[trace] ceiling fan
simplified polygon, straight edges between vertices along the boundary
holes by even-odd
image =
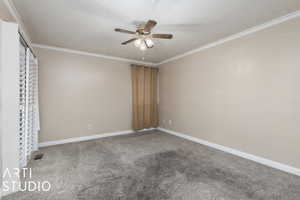
[[[124,29],[116,28],[115,31],[118,32],[130,34],[134,34],[137,36],[136,37],[122,43],[120,44],[125,45],[129,43],[134,42],[134,45],[141,50],[144,51],[149,48],[152,48],[154,45],[152,38],[165,39],[172,39],[174,35],[170,34],[152,34],[151,31],[152,30],[155,25],[156,27],[157,22],[153,20],[149,20],[146,24],[141,24],[137,26],[137,29],[134,33],[134,31],[129,31]]]

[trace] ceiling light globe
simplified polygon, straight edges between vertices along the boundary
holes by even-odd
[[[148,47],[151,48],[154,46],[154,42],[149,38],[146,38],[145,41]]]
[[[139,48],[140,48],[141,51],[145,51],[147,48],[146,44],[143,42],[142,42]]]
[[[142,45],[142,40],[140,39],[136,39],[138,40],[135,40],[134,44],[137,48],[140,47],[141,43]]]

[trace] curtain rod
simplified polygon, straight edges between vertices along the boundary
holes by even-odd
[[[21,32],[19,31],[18,31],[20,38],[21,43],[26,47],[29,48],[35,59],[36,58],[37,58],[34,52],[30,46],[29,46],[27,42],[24,38]]]

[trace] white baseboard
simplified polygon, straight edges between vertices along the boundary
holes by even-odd
[[[99,134],[95,135],[87,136],[72,138],[65,139],[61,140],[51,141],[47,142],[39,143],[39,147],[45,147],[57,145],[69,143],[73,143],[78,142],[91,140],[108,137],[115,136],[125,135],[129,134],[138,133],[132,130],[125,130],[127,131],[122,131],[107,133]]]
[[[264,165],[292,174],[299,176],[300,176],[300,169],[298,168],[293,167],[277,162],[264,158],[247,153],[234,149],[220,145],[213,143],[194,137],[181,133],[162,128],[159,127],[158,130],[186,139],[200,144],[204,145],[229,153],[246,159],[251,160]]]
[[[51,146],[63,144],[70,143],[74,143],[78,142],[91,140],[108,137],[115,136],[126,135],[130,134],[139,133],[147,131],[156,130],[156,128],[151,128],[147,129],[144,129],[136,131],[132,130],[119,131],[115,132],[98,134],[89,136],[85,136],[81,137],[71,138],[59,140],[51,141],[47,142],[39,143],[39,148]]]
[[[173,131],[159,127],[158,130],[177,136],[194,142],[214,148],[243,158],[254,161],[261,164],[289,173],[299,176],[300,176],[300,169],[293,167],[274,161],[264,158],[240,151],[232,148],[227,147],[217,144],[213,143],[194,137],[181,133]],[[131,130],[121,131],[109,133],[98,134],[96,135],[65,139],[61,140],[45,142],[43,143],[39,143],[39,147],[44,147],[62,144],[78,142],[91,140],[108,137],[115,136],[125,135],[130,134],[139,133],[144,131],[155,130],[155,128],[150,128],[152,129],[147,129],[140,131],[135,131]]]

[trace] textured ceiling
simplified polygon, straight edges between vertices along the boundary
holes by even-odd
[[[62,0],[13,0],[14,3],[34,43],[60,47],[138,60],[142,60],[143,56],[147,62],[160,62],[171,57],[175,56],[254,26],[298,10],[300,9],[300,0],[294,0],[179,0]],[[120,43],[126,40],[130,39],[131,35],[124,34],[113,32],[114,28],[123,28],[131,30],[135,30],[135,25],[140,22],[147,21],[149,18],[158,21],[158,25],[153,30],[154,33],[172,33],[175,39],[169,40],[154,40],[155,44],[154,48],[143,52],[136,48],[131,44],[122,47]]]

